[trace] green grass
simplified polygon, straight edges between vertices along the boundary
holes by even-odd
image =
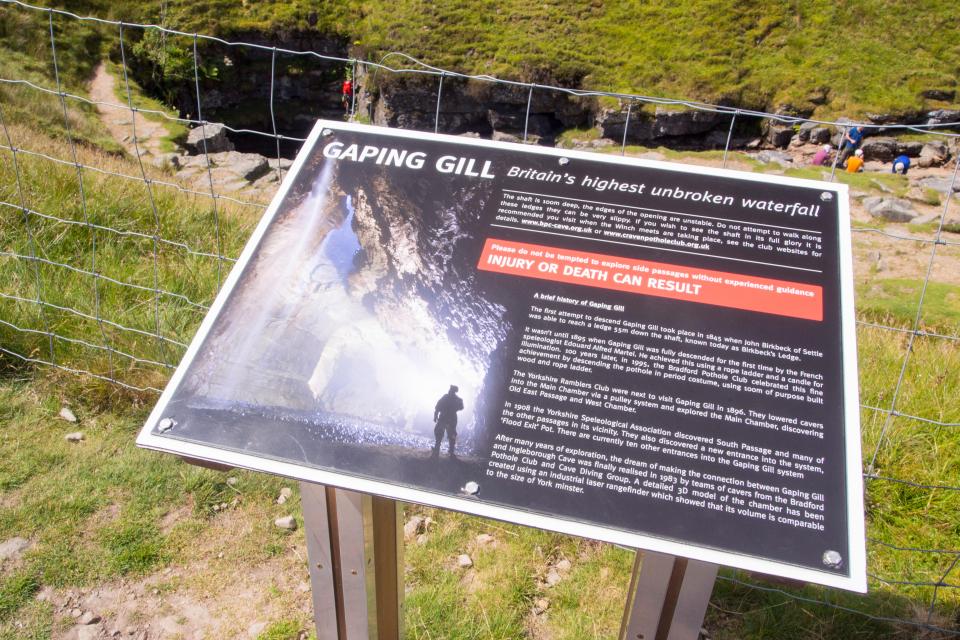
[[[287,551],[289,534],[269,526],[284,508],[273,504],[283,480],[267,475],[231,472],[239,480],[234,488],[226,483],[227,474],[192,467],[176,459],[133,447],[134,433],[145,417],[145,408],[122,403],[108,411],[82,400],[72,406],[81,421],[73,426],[56,417],[67,389],[53,380],[39,381],[8,377],[0,380],[0,406],[5,417],[0,423],[0,497],[6,506],[0,510],[0,541],[17,535],[31,540],[31,546],[14,572],[0,573],[0,638],[14,638],[11,620],[26,620],[39,629],[47,628],[52,620],[49,609],[34,604],[33,597],[42,587],[65,588],[102,584],[123,577],[144,576],[167,566],[210,561],[203,550],[210,526],[218,516],[210,507],[213,500],[228,502],[240,495],[243,502],[228,507],[250,515],[257,523],[231,542],[232,553],[248,567],[274,557],[266,547],[279,544]],[[173,526],[164,526],[164,515],[186,508],[185,516]],[[86,438],[81,444],[64,441],[64,433],[81,428]]]
[[[881,279],[873,278],[860,284],[858,288],[859,310],[862,315],[874,318],[901,326],[912,327],[923,287],[923,281],[908,279]],[[937,330],[955,334],[960,327],[960,287],[932,281],[928,284],[923,305],[922,324],[930,330]]]

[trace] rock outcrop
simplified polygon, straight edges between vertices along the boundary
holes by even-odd
[[[870,197],[863,200],[864,206],[871,215],[892,222],[909,222],[915,219],[918,215],[911,202],[908,200],[890,197]]]
[[[687,145],[705,145],[704,137],[718,127],[729,127],[730,115],[708,111],[671,109],[658,106],[652,114],[645,110],[635,108],[630,110],[630,118],[627,122],[627,107],[616,109],[601,109],[594,119],[603,137],[612,139],[618,142],[623,140],[626,129],[626,143],[639,144],[664,143],[672,141],[684,140]],[[712,146],[722,145],[726,137],[726,131],[713,140]]]
[[[186,140],[186,148],[195,154],[227,152],[233,151],[235,147],[228,137],[227,130],[223,124],[217,123],[208,123],[191,129]]]

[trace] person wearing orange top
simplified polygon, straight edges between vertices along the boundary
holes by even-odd
[[[861,172],[864,166],[863,153],[862,149],[857,149],[852,157],[848,158],[846,162],[846,171],[849,173],[854,173]]]

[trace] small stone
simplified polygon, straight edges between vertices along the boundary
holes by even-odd
[[[82,616],[83,612],[81,609],[76,608],[72,610],[70,614],[72,618],[77,619],[78,619]]]
[[[221,510],[225,510],[228,508],[228,504],[225,502],[219,505]]]
[[[700,638],[703,640],[710,640],[711,637],[708,631],[705,627],[701,627],[700,632]]]
[[[405,539],[413,539],[417,534],[422,533],[425,528],[424,523],[424,518],[420,516],[412,516],[404,525],[403,530]]]
[[[96,640],[99,635],[99,630],[97,627],[80,624],[74,627],[64,636],[64,640]]]
[[[101,621],[101,617],[100,616],[93,613],[94,612],[86,611],[79,617],[78,621],[80,624],[87,625],[95,624]]]
[[[428,539],[427,535],[423,534],[419,534],[421,535],[418,535],[416,541],[418,545],[422,545],[426,543]]]
[[[68,407],[65,406],[60,409],[59,413],[59,417],[69,422],[73,423],[77,423],[77,418],[73,411]]]
[[[554,569],[550,569],[545,579],[545,582],[548,587],[552,587],[559,583],[562,579],[562,576]]]
[[[559,571],[564,573],[569,571],[572,566],[570,561],[566,559],[563,559],[556,563],[555,568]]]
[[[155,596],[159,595],[160,593],[159,589],[156,589],[156,588],[152,590],[152,594]]]
[[[237,485],[239,481],[238,478],[234,477],[228,477],[226,481],[227,485],[232,487]]]
[[[535,614],[541,614],[549,608],[550,603],[548,599],[544,598],[538,598],[534,603],[533,610]]]
[[[217,554],[217,558],[219,559],[223,559],[224,555],[222,552],[221,552]]]
[[[484,533],[476,536],[476,542],[478,545],[485,546],[490,544],[494,542],[495,538],[491,535]]]
[[[65,440],[69,442],[76,443],[80,442],[85,440],[85,436],[83,432],[73,432],[65,435]]]
[[[433,526],[434,522],[435,522],[433,518],[428,516],[424,520],[424,528],[428,530],[429,530],[429,528]]]
[[[276,504],[280,505],[284,505],[287,502],[288,498],[282,495],[281,495],[276,499]]]
[[[295,530],[297,528],[297,524],[294,516],[284,516],[286,517],[277,518],[274,522],[275,526],[279,528],[291,531]]]
[[[283,487],[280,491],[279,495],[276,502],[281,505],[286,503],[292,496],[292,490],[287,487]]]
[[[8,560],[14,561],[19,559],[22,555],[29,547],[30,543],[27,539],[20,537],[15,537],[0,543],[0,562]]]
[[[465,554],[460,554],[457,559],[457,563],[459,567],[464,569],[469,568],[473,566],[473,562],[469,555]]]
[[[756,159],[761,162],[767,164],[773,163],[783,167],[789,167],[793,166],[793,157],[785,152],[769,150],[764,150],[756,154]]]

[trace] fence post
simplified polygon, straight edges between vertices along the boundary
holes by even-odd
[[[620,633],[619,640],[697,640],[712,591],[718,567],[714,564],[646,551],[637,551]]]

